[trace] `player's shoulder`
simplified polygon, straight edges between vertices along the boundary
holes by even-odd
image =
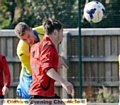
[[[0,54],[0,58],[4,57],[2,56],[4,55]]]
[[[17,52],[19,52],[20,50],[20,52],[28,48],[29,46],[27,43],[22,40],[21,39],[18,43],[17,48]]]
[[[43,49],[46,48],[51,49],[51,50],[55,48],[54,44],[49,40],[45,40],[45,37],[44,40],[41,41],[41,45]]]
[[[2,54],[0,54],[0,60],[6,59],[4,55]]]
[[[39,29],[43,29],[43,28],[42,24],[41,26],[34,27],[33,30]]]
[[[28,46],[28,44],[22,40],[19,40],[18,45],[17,47]]]
[[[44,34],[43,26],[42,25],[34,28],[32,29],[35,30],[40,34]]]

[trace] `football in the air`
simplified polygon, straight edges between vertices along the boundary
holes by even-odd
[[[102,3],[101,3],[98,1],[92,1],[88,3],[87,3],[84,8],[84,18],[89,22],[97,23],[101,21],[103,18],[105,10],[105,8]]]

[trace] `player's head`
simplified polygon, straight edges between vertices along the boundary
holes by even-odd
[[[50,36],[53,35],[54,37],[54,39],[56,43],[57,44],[61,43],[63,36],[63,26],[62,25],[60,21],[59,23],[59,21],[55,19],[49,18],[50,19],[45,19],[43,22],[43,26],[45,34],[46,35]]]
[[[15,33],[18,37],[19,38],[23,40],[24,41],[29,44],[33,44],[34,42],[33,34],[32,30],[33,29],[29,27],[26,23],[22,22],[18,23],[15,27]]]

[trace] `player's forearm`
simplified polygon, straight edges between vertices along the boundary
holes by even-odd
[[[4,58],[2,62],[2,64],[3,68],[2,66],[5,77],[5,86],[10,87],[11,77],[9,69],[8,64],[6,60],[6,58]]]
[[[8,68],[6,68],[4,69],[5,81],[5,85],[4,83],[5,86],[10,87],[11,79],[11,77],[10,72]]]
[[[51,69],[47,71],[47,75],[51,78],[61,83],[64,83],[65,81],[52,67]]]

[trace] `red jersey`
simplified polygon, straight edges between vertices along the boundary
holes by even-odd
[[[50,37],[45,36],[43,40],[42,41],[38,43],[33,45],[31,49],[30,58],[30,63],[32,71],[32,85],[31,83],[29,94],[31,95],[35,95],[47,97],[54,97],[55,93],[54,95],[54,84],[55,80],[54,80],[47,75],[46,72],[51,68],[53,68],[57,73],[58,69],[58,53],[56,48],[52,41],[48,38]]]
[[[10,73],[7,61],[6,60],[5,56],[4,56],[0,54],[0,95],[2,95],[2,89],[4,85],[8,87],[10,87],[11,78],[10,77]],[[3,77],[3,73],[4,73],[5,79],[4,81]],[[4,82],[5,80],[5,84]]]

